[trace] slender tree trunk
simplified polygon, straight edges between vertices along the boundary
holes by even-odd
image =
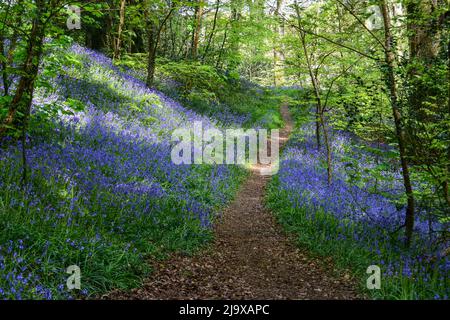
[[[125,17],[125,8],[126,0],[121,0],[120,3],[119,17],[119,21],[117,33],[117,37],[115,42],[113,59],[115,60],[120,58],[121,46],[122,31],[123,29]]]
[[[176,41],[176,34],[174,30],[173,29],[173,23],[172,19],[170,19],[169,24],[170,35],[171,47],[171,53],[170,55],[172,59],[175,59]]]
[[[325,120],[324,117],[324,112],[323,108],[320,114],[320,119],[321,125],[323,129],[324,143],[326,148],[327,164],[327,182],[329,186],[332,184],[332,153],[331,146]]]
[[[295,2],[295,7],[297,15],[298,29],[299,34],[301,43],[307,64],[308,69],[311,81],[313,85],[314,92],[316,99],[315,125],[316,129],[316,137],[317,147],[319,151],[321,147],[320,129],[321,123],[320,116],[322,108],[321,98],[319,88],[319,86],[316,75],[313,71],[310,61],[305,38],[306,34],[302,31],[301,20],[298,4],[299,3]]]
[[[104,44],[108,49],[114,53],[115,49],[115,43],[116,45],[115,39],[113,34],[114,20],[115,13],[117,9],[115,7],[115,1],[108,1],[109,5],[109,9],[108,13],[105,18],[105,28],[98,31],[98,32],[102,33],[103,32],[105,33],[104,38]],[[95,39],[95,34],[93,41],[95,42],[99,40]]]
[[[162,21],[159,24],[159,26],[157,26],[153,19],[149,19],[147,10],[145,13],[145,18],[148,22],[148,51],[147,74],[146,84],[149,88],[153,87],[156,64],[156,55],[162,29],[163,29],[167,21],[175,10],[175,4],[173,1],[169,10]]]
[[[222,57],[223,52],[224,50],[225,44],[227,40],[228,32],[228,22],[227,25],[226,25],[223,39],[220,50],[219,51],[219,55],[216,62],[216,69],[219,69]]]
[[[448,82],[447,80],[448,92],[448,102],[447,100],[448,106],[448,110],[447,110],[449,117],[450,115],[450,36],[448,40],[448,47],[447,56],[448,62],[447,60],[448,65],[447,68],[448,68],[447,72]],[[444,181],[443,186],[444,197],[448,205],[450,206],[450,202],[449,185],[448,179],[450,174],[450,163],[448,163],[447,166],[447,179]],[[450,145],[447,146],[447,151],[448,159],[450,159]]]
[[[6,71],[7,67],[12,65],[13,61],[13,55],[16,48],[18,36],[17,31],[15,29],[11,37],[6,56],[6,60],[1,63],[2,75],[2,79],[4,87],[4,96],[9,95],[9,91],[10,83],[7,70]],[[5,49],[4,44],[5,39],[2,34],[0,37],[0,44],[1,48],[0,51],[3,55]],[[20,15],[16,15],[15,25],[18,26],[21,24],[22,18]],[[21,6],[23,1],[24,0],[17,0],[17,6]],[[9,5],[8,8],[9,11]]]
[[[161,55],[163,56],[167,56],[168,40],[167,42],[168,36],[167,38],[168,29],[166,26],[162,28],[161,35],[163,35],[163,41],[161,41],[160,52]]]
[[[331,146],[328,133],[326,127],[324,115],[324,110],[321,97],[320,88],[319,82],[317,76],[317,72],[314,72],[313,68],[308,51],[306,41],[306,34],[302,31],[299,8],[297,2],[295,2],[295,6],[299,28],[300,38],[308,69],[311,80],[313,87],[317,105],[316,106],[315,123],[316,121],[316,136],[318,148],[320,148],[320,125],[323,129],[324,141],[326,149],[327,165],[327,182],[330,186],[332,182],[332,155]]]
[[[274,39],[273,49],[274,67],[274,86],[278,86],[282,81],[283,76],[281,71],[280,68],[280,64],[282,57],[282,52],[280,48],[279,40],[278,36],[282,34],[282,29],[279,24],[280,11],[283,3],[283,0],[277,0],[276,3],[276,8],[274,12],[274,16],[276,20],[275,23],[275,30],[276,36]]]
[[[422,134],[426,129],[426,124],[435,121],[428,111],[427,103],[430,98],[439,94],[439,90],[435,87],[429,85],[424,79],[433,75],[429,71],[435,63],[440,51],[441,37],[441,30],[438,23],[434,21],[434,12],[437,8],[437,1],[431,0],[425,1],[408,1],[406,6],[407,14],[407,24],[409,51],[410,52],[408,74],[407,73],[410,90],[408,92],[409,117],[416,121],[409,121],[405,128],[407,142],[406,149],[409,155],[415,156],[415,161],[419,161],[423,164],[428,164],[433,163],[432,156],[428,153],[429,149],[424,147],[430,143],[422,138]],[[423,66],[423,68],[416,66]]]
[[[42,48],[45,32],[44,25],[42,25],[41,18],[42,11],[44,7],[42,1],[37,1],[38,11],[36,16],[33,20],[32,27],[30,34],[25,61],[23,67],[23,74],[19,81],[7,114],[0,129],[0,137],[4,135],[11,126],[19,129],[27,126],[34,90],[34,84],[37,76],[42,53]]]
[[[211,44],[212,38],[213,38],[215,33],[218,15],[219,10],[220,6],[220,0],[217,0],[216,4],[216,8],[214,16],[212,29],[210,34],[208,40],[204,53],[202,57],[202,61],[203,63],[207,55]]]
[[[230,60],[227,65],[228,70],[235,70],[239,63],[240,58],[239,53],[240,55],[239,49],[241,41],[241,37],[240,33],[241,23],[240,24],[241,16],[241,10],[242,12],[241,2],[237,0],[231,0],[230,3],[231,11],[230,26],[228,38],[228,46],[227,50],[232,58]]]
[[[406,155],[405,136],[403,128],[401,111],[400,111],[398,98],[397,87],[395,76],[395,58],[393,46],[394,41],[391,28],[391,20],[389,10],[385,0],[380,0],[380,6],[384,24],[385,44],[385,54],[386,72],[387,80],[390,91],[390,97],[397,138],[398,142],[403,179],[405,191],[407,198],[407,205],[405,222],[406,244],[409,247],[411,243],[414,225],[415,207],[415,203],[412,186],[410,178],[408,161]]]
[[[148,29],[148,52],[147,73],[147,77],[146,84],[149,88],[153,87],[156,61],[156,50],[157,46],[156,39],[156,27],[153,21],[151,21],[149,26]]]
[[[4,96],[7,96],[9,91],[9,87],[8,76],[6,69],[8,64],[7,63],[7,59],[2,59],[0,62],[0,71],[2,75],[3,93]],[[5,38],[2,30],[0,33],[0,56],[6,57],[5,56]],[[5,13],[5,17],[9,17],[8,16],[11,4],[9,2]]]
[[[9,93],[9,86],[8,75],[6,70],[7,66],[7,62],[6,59],[0,62],[0,66],[2,75],[3,93],[4,96],[7,96]],[[3,55],[4,55],[5,49],[4,43],[4,39],[3,35],[0,35],[0,54]]]
[[[33,20],[27,47],[26,52],[26,57],[23,66],[23,74],[20,79],[12,101],[9,107],[8,113],[0,128],[0,137],[7,133],[10,127],[14,128],[12,132],[16,137],[20,134],[22,145],[22,188],[26,185],[28,175],[27,166],[26,143],[26,135],[28,128],[33,96],[34,92],[35,80],[38,74],[43,48],[43,44],[46,24],[42,22],[42,17],[45,11],[44,1],[40,0],[36,0],[36,5],[37,9],[36,14]]]
[[[319,117],[320,109],[320,104],[318,103],[316,104],[315,119],[315,128],[316,140],[317,148],[319,151],[321,147],[321,143],[320,126],[320,121]]]
[[[194,23],[194,27],[192,39],[191,50],[191,57],[193,60],[197,60],[199,41],[201,29],[201,25],[203,13],[203,1],[201,0],[197,0],[197,3],[195,8]]]

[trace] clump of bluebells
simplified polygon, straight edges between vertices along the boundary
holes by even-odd
[[[28,287],[40,279],[37,275],[34,275],[25,262],[26,261],[23,255],[24,249],[23,239],[19,239],[15,241],[10,240],[6,243],[0,246],[0,263],[1,281],[10,285],[0,289],[0,296],[4,298],[20,299],[30,297],[51,298],[51,291],[41,286],[32,288]]]
[[[3,299],[13,299],[17,300],[26,299],[43,299],[48,300],[58,298],[73,299],[75,294],[79,299],[88,296],[88,290],[84,289],[72,294],[66,289],[66,281],[63,276],[55,276],[55,283],[59,281],[59,285],[55,287],[51,286],[42,278],[47,275],[36,272],[43,264],[42,259],[45,259],[47,247],[43,246],[44,252],[37,253],[30,243],[29,238],[23,239],[10,240],[0,246],[0,283],[3,285],[0,288],[0,297]],[[64,275],[65,270],[56,268],[52,270],[57,275]]]
[[[49,79],[51,86],[38,89],[33,101],[33,113],[30,137],[27,142],[27,162],[30,174],[26,184],[21,184],[21,142],[3,141],[0,150],[0,282],[0,299],[63,299],[82,298],[104,292],[113,288],[128,288],[138,284],[140,278],[149,271],[144,260],[149,256],[159,257],[173,250],[191,251],[210,238],[209,228],[215,212],[228,201],[245,174],[244,169],[235,166],[217,165],[174,165],[171,160],[171,132],[182,126],[191,126],[194,121],[202,121],[204,127],[221,127],[223,122],[229,122],[230,116],[224,114],[225,120],[198,115],[161,93],[147,88],[143,82],[125,71],[116,68],[108,57],[74,44],[69,51],[78,62],[66,68],[55,79]],[[81,290],[69,291],[66,286],[66,268],[72,265],[80,266],[82,275]],[[76,104],[77,108],[66,108],[68,100]],[[48,117],[49,110],[58,110]]]
[[[328,129],[331,135],[333,157],[333,180],[330,186],[327,181],[326,160],[325,148],[317,149],[314,124],[312,120],[302,124],[295,132],[285,149],[280,162],[279,174],[272,183],[267,203],[277,212],[280,219],[288,229],[298,233],[299,242],[320,254],[333,254],[338,262],[346,267],[351,266],[363,275],[364,283],[367,276],[365,272],[368,265],[379,265],[383,272],[382,289],[373,293],[375,297],[415,299],[448,299],[450,287],[449,278],[450,264],[449,257],[443,254],[450,245],[439,236],[450,226],[429,214],[429,209],[425,207],[418,208],[415,224],[414,239],[411,249],[405,249],[404,229],[405,207],[402,197],[402,185],[400,172],[394,163],[390,164],[387,158],[380,158],[365,149],[359,141],[346,132]],[[383,153],[395,152],[386,147]],[[417,190],[424,186],[415,186]]]

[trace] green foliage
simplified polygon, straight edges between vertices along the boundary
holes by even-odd
[[[275,90],[269,90],[247,82],[239,78],[239,72],[231,71],[225,74],[219,71],[215,67],[190,61],[181,61],[177,62],[160,58],[157,62],[157,69],[156,88],[172,97],[183,102],[183,105],[203,114],[213,116],[221,112],[230,112],[245,116],[250,115],[249,120],[244,123],[245,127],[260,125],[270,128],[280,128],[283,124],[282,119],[278,109],[287,96]],[[142,54],[123,55],[120,60],[115,62],[117,66],[134,70],[141,79],[146,79],[141,72],[145,67],[146,57]]]
[[[165,170],[156,170],[153,174],[167,193],[162,197],[139,197],[136,207],[131,208],[128,196],[115,192],[113,188],[95,187],[86,194],[72,183],[72,178],[61,179],[57,173],[49,178],[41,170],[46,171],[45,164],[38,170],[34,170],[26,190],[17,187],[21,178],[21,149],[11,146],[11,158],[0,160],[0,181],[3,186],[0,190],[0,265],[5,264],[5,269],[1,269],[0,288],[7,288],[5,275],[22,267],[40,278],[33,280],[29,287],[22,287],[21,299],[41,299],[42,295],[32,290],[39,285],[51,289],[52,298],[60,299],[70,297],[65,286],[67,278],[65,267],[75,264],[82,269],[82,286],[92,296],[100,295],[113,289],[128,289],[138,286],[151,270],[146,259],[162,259],[174,251],[190,254],[202,247],[212,236],[211,230],[207,229],[198,218],[186,209],[187,203],[174,192],[174,184],[181,181],[170,181]],[[84,94],[83,85],[89,90],[89,101],[110,111],[109,106],[113,103],[119,107],[114,111],[122,116],[131,113],[131,122],[139,117],[144,126],[160,127],[161,115],[157,112],[166,107],[155,93],[146,93],[137,96],[121,88],[121,77],[110,78],[112,70],[88,61],[85,56],[73,55],[74,59],[81,62],[81,68],[75,65],[60,72],[62,81],[75,81],[81,87],[79,92]],[[44,141],[44,145],[82,144],[85,137],[75,129],[68,140],[69,131],[58,125],[63,115],[83,112],[85,95],[78,96],[73,92],[63,101],[54,101],[52,106],[40,102],[48,99],[58,89],[40,85],[36,94],[36,111],[30,127],[30,133],[35,143]],[[229,179],[217,184],[217,190],[213,191],[211,187],[211,177],[214,173],[215,166],[190,166],[190,173],[182,183],[192,196],[210,209],[209,213],[213,214],[223,207],[225,201],[233,196],[246,174],[242,168],[236,167],[231,168]],[[108,176],[113,175],[116,169],[115,164],[104,164],[100,161],[99,169]],[[12,239],[23,248],[13,248],[17,254],[8,254],[2,245]],[[89,172],[91,164],[79,160],[74,156],[78,172]],[[121,162],[129,161],[134,154],[117,154]],[[72,298],[85,298],[78,293],[73,293]],[[135,182],[136,177],[130,177],[130,182]],[[6,298],[17,299],[17,294]],[[163,138],[168,138],[168,132],[164,132]],[[62,92],[58,91],[59,97],[63,98]]]
[[[40,282],[44,287],[54,288],[54,298],[61,298],[63,293],[55,290],[65,282],[66,275],[64,268],[73,264],[79,265],[83,273],[83,288],[92,294],[118,289],[128,289],[138,286],[141,279],[151,271],[143,259],[148,256],[158,260],[173,251],[192,252],[209,239],[212,234],[201,228],[197,219],[179,219],[183,215],[178,206],[174,206],[175,199],[168,197],[158,204],[162,208],[150,216],[130,217],[129,221],[123,221],[117,208],[96,207],[86,208],[82,198],[78,198],[76,190],[72,190],[66,185],[52,181],[46,181],[37,173],[32,181],[46,197],[38,206],[33,205],[21,191],[5,190],[0,191],[0,225],[2,229],[0,243],[7,243],[9,239],[24,239],[26,250],[21,252],[21,257],[30,256],[36,259],[36,268],[39,268]],[[66,212],[70,212],[72,206],[86,209],[84,214],[73,220],[67,215],[48,214],[48,209],[56,206],[56,202],[67,203]],[[0,163],[1,172],[8,172],[9,176],[1,175],[7,181],[20,178],[20,171],[5,167],[5,162]],[[112,199],[117,196],[112,193],[98,195]],[[7,268],[14,268],[18,266],[6,261]],[[12,207],[7,204],[13,199],[17,205]],[[116,232],[118,227],[123,228],[123,232]],[[27,295],[21,298],[36,298]],[[0,287],[4,279],[0,278]],[[120,220],[120,226],[115,225]],[[91,196],[96,197],[95,191]]]
[[[222,114],[233,114],[243,127],[277,128],[284,125],[278,109],[280,104],[314,106],[320,95],[326,126],[349,132],[364,142],[359,146],[344,146],[348,155],[332,161],[345,163],[349,184],[362,187],[370,178],[376,181],[387,179],[382,172],[398,167],[400,131],[405,135],[406,159],[409,163],[417,208],[425,208],[437,221],[448,221],[450,146],[448,43],[449,33],[448,4],[441,0],[430,7],[419,1],[401,1],[406,14],[401,16],[393,10],[393,2],[388,1],[392,16],[395,59],[394,76],[401,119],[400,129],[393,124],[391,98],[386,74],[384,28],[369,30],[364,23],[371,15],[367,8],[375,1],[357,1],[337,3],[333,1],[304,2],[296,17],[291,3],[274,11],[266,1],[203,2],[197,57],[190,57],[196,28],[195,11],[197,1],[126,1],[125,22],[121,35],[122,57],[114,64],[146,80],[149,38],[156,40],[156,88],[195,111],[219,119]],[[52,99],[53,87],[51,80],[58,76],[68,76],[78,80],[80,85],[94,88],[88,102],[100,106],[104,98],[128,111],[127,118],[137,118],[146,127],[161,127],[158,136],[164,134],[158,110],[165,107],[155,93],[133,98],[117,89],[118,83],[106,85],[108,74],[84,71],[89,60],[65,50],[75,41],[109,54],[114,51],[119,35],[119,0],[100,2],[73,1],[69,3],[82,7],[82,30],[66,30],[66,1],[25,1],[0,1],[0,122],[0,128],[18,139],[23,133],[16,124],[29,116],[32,139],[50,139],[55,128],[53,120],[85,110],[84,97],[70,96],[66,99]],[[99,292],[115,286],[126,287],[134,285],[148,270],[142,267],[142,257],[132,252],[123,253],[125,242],[131,239],[140,244],[134,249],[156,257],[172,250],[192,250],[210,236],[201,233],[196,223],[182,223],[173,198],[161,204],[161,225],[156,227],[150,220],[131,221],[126,236],[116,238],[100,230],[109,246],[97,246],[93,257],[75,256],[62,238],[78,239],[95,235],[90,227],[101,225],[100,218],[89,218],[92,225],[86,225],[86,233],[65,226],[60,220],[43,221],[40,215],[47,207],[33,208],[20,190],[0,190],[0,243],[9,236],[26,238],[34,246],[27,255],[35,255],[35,249],[43,249],[47,238],[52,241],[51,254],[46,255],[48,274],[42,282],[52,283],[56,264],[75,259],[86,270],[90,288]],[[269,196],[283,226],[298,234],[299,242],[321,255],[333,255],[340,266],[352,266],[359,277],[371,255],[348,241],[327,241],[324,232],[337,233],[337,223],[323,212],[317,212],[317,221],[311,222],[301,210],[293,211],[284,205],[285,195],[276,194],[276,178]],[[67,185],[46,181],[36,174],[32,183],[41,185],[47,206],[75,197],[67,192]],[[208,168],[195,168],[195,178],[188,182],[194,194],[205,202],[214,201],[207,190]],[[400,278],[400,287],[389,284],[380,296],[391,298],[413,298],[414,284]],[[360,148],[379,159],[379,165],[364,169],[353,156],[351,148]],[[36,81],[27,87],[15,110],[11,106],[20,79],[36,77]],[[20,176],[20,167],[0,167],[3,181],[10,184]],[[44,33],[32,42],[32,23],[37,20]],[[287,90],[267,89],[273,83],[297,86]],[[310,74],[317,78],[317,91],[311,91]],[[6,203],[12,199],[22,204],[10,210]],[[117,212],[111,210],[104,214],[114,222]],[[29,101],[33,101],[34,109],[30,116],[26,111]],[[296,122],[302,122],[308,115],[296,114]],[[15,121],[4,123],[7,114],[12,114]],[[26,71],[31,62],[40,71]],[[383,151],[375,145],[394,147]],[[405,194],[398,202],[399,208],[406,199]],[[148,104],[154,107],[143,116]],[[65,144],[64,137],[58,137],[58,143]],[[448,231],[441,239],[448,242]],[[115,168],[102,168],[111,173]],[[98,211],[103,208],[89,208]]]
[[[183,85],[183,93],[187,93],[193,90],[203,91],[207,91],[218,94],[225,86],[225,81],[224,77],[218,74],[214,67],[193,62],[172,62],[162,63],[159,61],[160,66],[159,71],[162,76],[169,77]]]
[[[339,276],[351,274],[358,284],[361,294],[374,299],[402,300],[421,299],[433,299],[436,292],[440,292],[445,297],[445,284],[439,278],[438,271],[432,271],[431,283],[421,283],[410,277],[405,277],[401,274],[389,276],[383,276],[381,290],[368,290],[366,286],[367,275],[366,271],[367,267],[380,259],[375,253],[363,248],[351,237],[353,228],[364,228],[364,226],[352,225],[345,229],[341,227],[342,223],[331,215],[319,210],[315,212],[312,219],[310,213],[301,208],[294,209],[290,207],[287,194],[280,192],[277,177],[270,184],[266,201],[269,208],[275,213],[277,220],[289,234],[295,237],[296,242],[301,248],[306,248],[313,254],[320,258],[332,258],[332,262]],[[387,262],[402,258],[396,252],[385,251],[380,253]],[[331,260],[326,260],[328,265]]]

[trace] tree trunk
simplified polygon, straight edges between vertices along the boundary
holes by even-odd
[[[324,116],[324,110],[321,97],[320,88],[319,82],[317,76],[317,72],[314,72],[312,64],[309,55],[306,42],[306,34],[302,30],[300,13],[299,8],[297,2],[295,2],[295,7],[296,11],[299,30],[301,43],[307,66],[313,87],[316,100],[316,112],[315,116],[316,130],[316,136],[318,148],[320,148],[320,125],[323,129],[324,141],[326,149],[327,165],[327,182],[330,186],[332,182],[332,154],[331,145],[329,140],[329,136],[326,128],[326,124]]]
[[[202,57],[202,62],[204,62],[209,50],[213,36],[214,36],[217,22],[219,7],[220,9],[220,0],[217,0],[216,4],[216,8],[214,16],[212,29],[210,34],[208,40],[204,53]]]
[[[4,136],[8,131],[12,131],[12,134],[17,138],[20,134],[22,145],[22,188],[26,185],[28,174],[27,167],[26,144],[26,134],[28,127],[34,90],[35,80],[38,74],[43,48],[43,44],[45,33],[45,25],[41,20],[42,15],[45,11],[44,1],[36,1],[37,10],[36,15],[33,20],[27,47],[26,54],[26,58],[23,65],[23,74],[20,79],[12,101],[9,107],[8,113],[0,128],[0,137]]]
[[[121,45],[122,31],[124,25],[125,13],[125,8],[126,0],[121,0],[120,5],[119,17],[119,21],[117,33],[117,37],[115,42],[113,59],[115,60],[120,58]]]
[[[274,12],[274,16],[276,20],[275,23],[275,32],[277,36],[274,39],[273,51],[274,63],[274,86],[277,86],[281,84],[283,76],[280,68],[280,64],[282,60],[282,52],[280,48],[279,40],[278,36],[282,34],[282,29],[279,25],[280,21],[279,23],[280,12],[283,2],[283,0],[277,0],[276,3],[276,8]]]
[[[228,70],[235,70],[239,63],[240,57],[239,46],[240,48],[241,37],[240,33],[241,25],[240,21],[241,19],[241,12],[242,8],[241,6],[242,2],[235,0],[230,0],[231,11],[230,28],[228,36],[228,51],[231,58],[227,65]]]
[[[197,3],[195,8],[194,23],[194,28],[192,37],[191,52],[191,58],[196,61],[198,53],[199,37],[200,39],[201,26],[203,11],[203,1],[201,0],[197,0]]]
[[[154,82],[154,78],[156,63],[156,57],[158,45],[162,29],[165,25],[167,21],[175,10],[175,4],[173,1],[169,10],[162,21],[160,22],[158,27],[152,19],[149,19],[147,11],[145,13],[145,17],[148,22],[148,53],[147,74],[147,78],[146,83],[149,88],[153,87]]]
[[[430,71],[439,55],[441,39],[441,32],[438,24],[433,16],[434,12],[437,8],[437,1],[431,0],[424,1],[409,1],[406,6],[407,12],[407,24],[409,48],[410,53],[409,62],[408,79],[411,90],[408,92],[408,96],[411,116],[415,121],[410,123],[406,128],[408,133],[406,137],[408,140],[407,150],[408,154],[413,155],[422,162],[429,163],[431,160],[426,148],[419,147],[430,143],[423,141],[420,137],[426,123],[433,122],[434,118],[430,117],[428,101],[430,97],[437,96],[439,93],[437,89],[431,86],[424,80],[427,76],[431,76]],[[423,70],[416,66],[425,66]]]
[[[3,59],[0,63],[0,66],[2,75],[3,93],[4,96],[7,96],[9,93],[9,88],[8,75],[6,70],[7,66],[7,64],[6,57],[4,61]],[[4,39],[3,35],[0,35],[0,55],[4,55],[5,50],[4,43]]]
[[[177,46],[176,42],[177,38],[177,34],[174,30],[173,27],[173,23],[172,18],[169,22],[170,35],[171,47],[171,52],[170,56],[172,60],[176,59],[176,46]]]
[[[409,45],[411,58],[419,58],[423,60],[427,60],[430,62],[438,56],[440,45],[440,34],[438,24],[434,22],[431,16],[434,10],[437,9],[437,1],[433,0],[427,0],[423,1],[409,1],[406,6],[407,14],[407,26],[409,37]]]
[[[156,55],[162,29],[165,25],[167,21],[175,10],[175,2],[172,2],[171,6],[168,11],[164,18],[160,21],[158,26],[152,18],[149,18],[147,10],[145,13],[145,18],[148,23],[147,29],[148,43],[148,53],[147,74],[147,78],[146,83],[149,88],[153,87],[154,82],[154,78],[156,63]]]
[[[446,41],[448,41],[447,62],[448,63],[447,70],[447,76],[448,82],[447,80],[448,92],[448,99],[447,104],[448,102],[448,107],[447,111],[449,116],[450,116],[450,38]],[[447,166],[447,179],[444,181],[443,186],[444,197],[448,205],[449,206],[450,206],[450,202],[449,185],[448,178],[450,174],[450,163],[448,163]],[[450,145],[448,145],[447,148],[447,154],[449,160],[450,158]]]
[[[406,245],[409,247],[411,243],[414,226],[415,203],[412,186],[410,178],[408,161],[406,156],[405,135],[403,130],[402,117],[399,105],[397,89],[397,85],[395,77],[395,59],[394,50],[392,46],[394,41],[391,28],[391,20],[389,10],[385,0],[380,0],[380,7],[383,18],[385,39],[385,57],[387,82],[389,87],[391,104],[399,148],[401,166],[405,191],[407,198],[407,205],[405,221],[405,225]]]
[[[8,74],[7,67],[12,65],[13,61],[13,55],[16,48],[18,37],[18,31],[14,30],[12,35],[10,41],[5,59],[1,64],[2,74],[2,78],[4,89],[4,96],[9,95],[9,91],[10,83]],[[4,44],[5,37],[2,34],[0,37],[0,47],[1,45],[0,51],[3,55],[5,49]],[[21,24],[22,18],[20,15],[17,15],[14,23],[17,27]],[[17,6],[22,6],[22,0],[17,0]],[[9,11],[9,5],[8,8]]]
[[[220,50],[219,51],[219,55],[216,62],[216,69],[219,69],[222,57],[223,52],[224,50],[225,44],[227,40],[228,32],[228,22],[227,25],[226,25],[223,39]]]
[[[147,78],[146,83],[149,88],[153,87],[154,81],[155,66],[157,42],[156,44],[156,27],[154,23],[155,22],[150,22],[150,24],[148,30],[148,53],[147,74]]]
[[[320,121],[319,117],[320,109],[320,104],[318,103],[316,104],[315,119],[315,129],[316,139],[317,149],[320,150],[321,146],[320,127]]]
[[[327,164],[327,181],[329,187],[332,183],[332,153],[331,146],[325,120],[324,117],[324,111],[323,108],[320,114],[320,119],[321,125],[323,129],[324,143],[326,148]]]
[[[312,70],[312,66],[310,62],[307,48],[306,43],[306,34],[302,31],[301,20],[298,4],[299,3],[295,2],[295,8],[297,16],[298,28],[301,43],[307,64],[308,69],[311,81],[313,85],[314,92],[316,99],[316,110],[315,115],[316,137],[317,147],[320,151],[321,143],[320,134],[321,118],[322,106],[320,93],[319,86],[316,75]]]
[[[41,21],[41,16],[44,9],[44,5],[41,1],[37,1],[37,7],[38,7],[36,16],[33,20],[32,27],[29,38],[25,61],[23,67],[23,74],[19,81],[16,89],[6,117],[3,122],[0,128],[0,137],[5,135],[9,128],[22,129],[22,131],[27,127],[34,90],[34,84],[37,76],[42,53],[42,48],[45,32],[45,27]]]

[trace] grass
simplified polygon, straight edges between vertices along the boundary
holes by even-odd
[[[210,229],[204,227],[197,216],[191,215],[183,209],[179,200],[171,196],[154,203],[159,207],[150,214],[135,215],[132,213],[147,210],[143,207],[135,207],[131,210],[113,205],[106,206],[100,202],[91,202],[88,206],[78,192],[73,189],[67,193],[68,185],[52,181],[47,181],[38,174],[33,177],[30,188],[26,190],[3,188],[0,193],[0,227],[2,231],[0,235],[0,286],[4,294],[9,287],[9,293],[2,297],[9,299],[45,299],[76,298],[95,295],[106,292],[114,288],[129,289],[138,286],[141,280],[151,271],[145,262],[147,258],[162,259],[170,252],[176,251],[191,254],[209,241],[212,236]],[[78,265],[82,271],[82,292],[67,292],[65,285],[67,275],[64,269],[71,265]],[[5,185],[14,185],[14,181],[20,180],[20,167],[13,171],[0,162],[0,171],[9,175],[1,175]],[[225,197],[232,198],[243,175],[238,175],[235,180],[231,180]],[[118,199],[116,194],[102,190],[99,195],[116,204],[127,199]],[[200,190],[205,182],[195,178],[196,190]],[[84,209],[83,213],[71,214],[72,207]],[[49,208],[55,207],[59,210],[49,212]],[[209,194],[203,194],[204,198],[208,198]]]
[[[439,262],[431,262],[434,251],[428,248],[425,241],[420,240],[417,235],[415,245],[410,249],[404,248],[399,237],[394,237],[389,230],[347,219],[347,220],[336,217],[333,212],[326,212],[320,205],[308,206],[293,205],[293,191],[284,189],[282,181],[286,176],[282,174],[274,177],[269,185],[268,192],[266,198],[266,204],[274,213],[278,221],[288,233],[293,235],[298,246],[307,249],[315,256],[326,258],[331,257],[339,275],[350,272],[355,280],[362,295],[375,299],[391,299],[400,300],[423,299],[448,299],[449,281],[445,257]],[[290,144],[294,148],[299,146],[300,150],[308,152],[307,148],[301,146],[304,141],[300,128],[311,120],[306,114],[306,108],[297,105],[291,109],[297,122]],[[370,265],[379,265],[382,271],[381,280],[381,290],[368,290],[365,284],[369,276],[366,272]],[[280,165],[280,170],[289,163],[283,162],[283,156]],[[320,172],[326,169],[317,167],[314,172]],[[304,163],[303,166],[311,166],[311,163]],[[348,216],[352,217],[352,212],[347,212]],[[354,235],[364,235],[358,239]],[[318,166],[324,165],[319,161]],[[295,174],[291,171],[288,175]]]
[[[157,76],[155,83],[156,88],[171,97],[181,102],[184,106],[204,115],[221,119],[225,126],[234,124],[224,119],[223,114],[234,114],[233,121],[244,128],[261,127],[272,129],[283,127],[283,121],[280,112],[280,103],[289,96],[283,92],[279,92],[275,89],[266,88],[240,79],[228,77],[222,72],[217,70],[213,67],[195,62],[183,61],[177,62],[161,59],[157,61]],[[146,70],[145,61],[142,54],[124,55],[121,61],[116,63],[119,67],[133,71],[137,78],[145,80],[147,75],[141,70]]]
[[[216,213],[231,200],[247,173],[242,167],[204,165],[174,166],[170,160],[170,133],[172,129],[189,123],[198,117],[158,92],[151,92],[137,80],[114,70],[108,58],[76,46],[73,53],[80,62],[76,67],[68,68],[50,88],[38,89],[27,149],[30,176],[25,186],[21,184],[22,163],[20,143],[5,143],[0,150],[0,272],[0,299],[70,299],[96,296],[114,289],[130,289],[138,286],[151,271],[146,263],[146,259],[163,259],[173,251],[191,254],[210,241],[212,237],[210,223]],[[80,266],[82,279],[81,290],[68,291],[66,287],[67,268],[72,265]],[[46,114],[50,107],[64,102],[73,98],[82,106],[81,111],[62,115],[58,113]],[[54,98],[49,105],[43,103]]]
[[[317,211],[311,216],[306,209],[294,209],[289,206],[288,196],[279,192],[277,178],[275,178],[270,186],[267,198],[267,205],[274,213],[278,221],[289,234],[293,234],[297,245],[302,248],[306,248],[315,256],[322,258],[327,258],[331,257],[338,276],[349,272],[358,284],[358,288],[362,295],[374,299],[401,300],[428,299],[438,298],[433,290],[424,290],[424,288],[433,288],[443,292],[439,298],[445,298],[446,282],[439,279],[439,273],[431,271],[431,283],[427,283],[425,287],[421,280],[403,276],[400,272],[397,276],[388,276],[381,274],[381,290],[368,290],[365,284],[369,276],[366,272],[368,267],[372,265],[380,265],[383,271],[384,264],[380,264],[379,256],[373,252],[365,248],[359,243],[351,239],[351,228],[364,228],[364,226],[351,226],[349,230],[343,230],[340,226],[339,220],[335,219],[332,215],[322,211]],[[394,259],[400,259],[395,254],[387,253]],[[343,234],[347,234],[346,240],[337,236]]]

